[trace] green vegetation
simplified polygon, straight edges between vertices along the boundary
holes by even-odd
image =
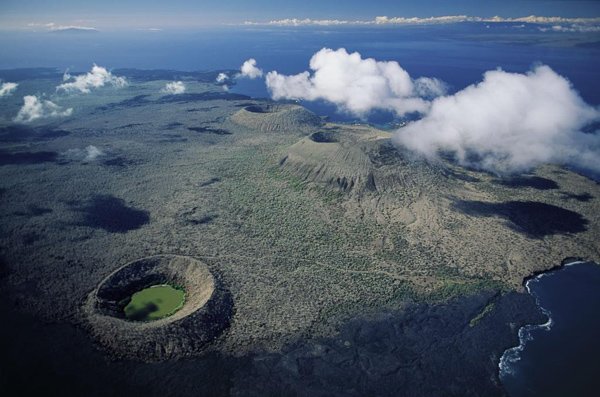
[[[133,294],[129,303],[125,306],[124,311],[126,318],[136,321],[151,321],[170,316],[183,307],[185,300],[185,294],[183,290],[169,285],[156,285],[144,289]]]
[[[285,285],[293,284],[292,280],[305,283],[307,278],[313,280],[314,290],[311,286],[302,290],[305,295],[321,296],[322,292],[316,285],[328,288],[329,307],[319,309],[320,317],[328,320],[349,317],[354,313],[363,313],[382,308],[395,309],[409,298],[433,302],[443,301],[484,289],[498,289],[502,284],[490,279],[464,275],[456,266],[439,266],[452,260],[439,251],[414,239],[404,224],[393,221],[395,215],[370,205],[376,201],[377,194],[364,193],[358,206],[350,195],[318,183],[307,182],[299,176],[275,165],[273,159],[283,158],[290,142],[284,142],[281,146],[259,152],[254,148],[241,149],[214,173],[222,176],[218,202],[228,210],[218,212],[224,217],[229,217],[242,238],[230,246],[242,254],[245,261],[254,256],[253,262],[262,265],[267,276]],[[231,162],[240,162],[239,166],[233,166]],[[380,214],[380,219],[368,214]]]
[[[493,291],[502,291],[507,287],[501,282],[489,279],[445,274],[443,269],[439,272],[431,276],[439,282],[439,283],[432,292],[419,295],[418,300],[425,301],[432,303],[437,303],[463,296],[472,294],[482,290]]]
[[[472,319],[471,319],[469,323],[470,327],[474,327],[475,326],[489,313],[493,310],[495,306],[495,302],[492,302],[487,304],[479,314]]]

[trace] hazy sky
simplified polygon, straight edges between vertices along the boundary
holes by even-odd
[[[5,29],[24,26],[29,23],[49,23],[94,26],[99,28],[116,27],[183,27],[242,22],[246,20],[261,21],[283,18],[354,19],[371,19],[380,15],[410,17],[414,16],[421,17],[464,14],[474,16],[494,16],[513,17],[530,15],[574,17],[600,17],[600,1],[544,0],[428,0],[409,1],[389,0],[304,0],[300,1],[268,0],[113,0],[92,1],[72,0],[1,0],[0,5],[0,26]]]

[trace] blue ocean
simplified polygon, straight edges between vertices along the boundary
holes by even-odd
[[[505,353],[505,362],[501,371],[501,380],[511,397],[556,396],[594,396],[600,388],[599,370],[600,341],[598,338],[600,327],[600,266],[593,263],[579,263],[537,277],[528,281],[527,288],[548,317],[548,321],[541,325],[532,325],[520,330],[521,345]]]
[[[324,46],[335,49],[342,47],[379,60],[395,60],[414,77],[426,76],[438,78],[448,83],[452,92],[479,81],[485,71],[498,68],[511,72],[525,72],[538,63],[545,63],[570,80],[588,103],[600,105],[600,80],[597,75],[600,68],[600,33],[576,33],[542,32],[540,26],[509,23],[464,23],[446,25],[362,27],[225,27],[186,31],[136,31],[81,33],[21,32],[4,32],[0,37],[0,69],[31,67],[53,67],[75,71],[88,71],[92,63],[111,68],[170,69],[188,71],[226,69],[237,69],[247,58],[255,58],[264,71],[276,70],[287,75],[307,70],[310,57]],[[269,95],[261,81],[240,81],[236,90],[260,97]]]

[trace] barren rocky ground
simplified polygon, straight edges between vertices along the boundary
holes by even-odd
[[[566,256],[600,261],[600,188],[597,182],[559,166],[544,166],[527,175],[502,177],[460,167],[448,160],[430,164],[390,145],[390,133],[364,125],[329,124],[295,104],[273,105],[229,92],[210,82],[214,76],[192,78],[184,95],[163,95],[159,89],[172,77],[131,75],[128,88],[58,98],[61,105],[75,108],[73,117],[23,125],[9,122],[21,105],[20,98],[2,99],[0,135],[0,237],[2,310],[14,326],[3,330],[7,354],[20,359],[1,381],[24,386],[24,380],[12,372],[27,372],[31,360],[41,361],[40,368],[55,368],[57,378],[45,380],[49,384],[61,379],[59,364],[78,355],[74,362],[99,363],[109,391],[138,387],[159,370],[167,374],[155,390],[176,390],[182,379],[210,365],[217,374],[211,380],[181,387],[179,395],[213,387],[214,394],[242,394],[245,389],[261,395],[289,390],[304,396],[341,372],[360,382],[347,391],[341,386],[329,393],[362,395],[378,379],[405,379],[380,383],[380,394],[397,392],[398,384],[423,396],[440,389],[448,379],[431,380],[444,357],[457,357],[456,346],[469,346],[477,351],[452,362],[453,374],[467,374],[481,380],[466,394],[458,381],[455,395],[502,394],[495,382],[498,355],[515,341],[518,324],[540,318],[530,298],[521,293],[524,277],[559,265]],[[84,304],[88,296],[111,272],[136,259],[164,253],[200,258],[232,297],[233,309],[229,327],[209,344],[184,354],[196,359],[152,364],[110,361],[82,328],[85,322]],[[34,329],[61,338],[72,338],[85,347],[56,357],[45,336],[35,337]],[[57,75],[23,79],[22,84],[40,92],[56,84]],[[488,306],[491,296],[507,305],[498,304],[471,327],[470,322]],[[124,368],[135,369],[132,380],[113,375]],[[102,153],[92,159],[85,154],[90,144]],[[274,372],[280,374],[263,383],[247,384]],[[331,355],[346,342],[359,347]],[[416,370],[424,382],[408,381]],[[384,356],[399,365],[376,363]],[[435,330],[449,334],[439,339]]]

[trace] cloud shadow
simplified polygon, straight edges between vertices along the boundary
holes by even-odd
[[[74,210],[82,214],[82,218],[77,224],[83,226],[100,229],[113,233],[125,233],[131,230],[139,229],[150,221],[149,211],[142,210],[127,206],[124,200],[110,195],[96,195],[82,206],[75,205]]]
[[[536,176],[516,176],[497,180],[496,181],[497,184],[513,188],[530,187],[539,190],[551,190],[559,188],[558,184],[554,181],[550,179],[545,178]]]
[[[0,142],[18,142],[39,141],[55,139],[69,135],[71,132],[63,130],[44,127],[34,128],[27,126],[15,124],[16,125],[8,125],[0,128]]]
[[[477,201],[459,201],[454,204],[454,208],[468,215],[478,217],[499,217],[505,219],[510,227],[515,230],[532,238],[542,238],[546,236],[558,234],[578,233],[586,231],[589,221],[580,214],[576,212],[552,205],[544,203],[529,201],[512,201],[497,203],[493,203]]]
[[[0,166],[5,165],[39,164],[40,163],[55,162],[58,158],[58,153],[51,151],[25,152],[11,152],[3,150],[0,150]]]

